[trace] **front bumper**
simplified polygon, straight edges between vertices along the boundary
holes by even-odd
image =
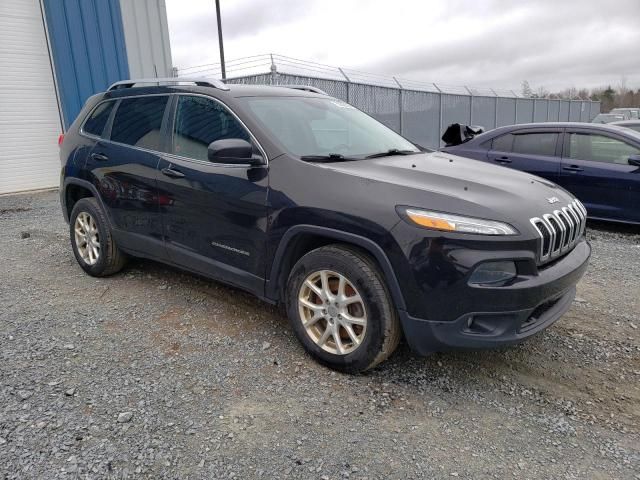
[[[586,270],[591,250],[590,245],[584,239],[568,254],[550,266],[540,270],[538,274],[507,288],[503,287],[487,288],[485,293],[491,298],[491,309],[467,312],[452,321],[442,321],[417,318],[404,311],[399,312],[406,339],[412,349],[419,354],[456,349],[465,349],[488,348],[517,343],[543,330],[559,319],[570,307],[575,296],[576,285]],[[513,309],[513,304],[519,304],[527,308]]]

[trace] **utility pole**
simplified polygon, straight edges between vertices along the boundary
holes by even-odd
[[[217,17],[218,38],[219,44],[220,58],[221,68],[222,80],[226,80],[226,74],[224,54],[223,37],[222,32],[220,7],[219,0],[215,0]]]

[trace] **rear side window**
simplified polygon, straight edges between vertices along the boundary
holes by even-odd
[[[83,125],[82,129],[85,133],[97,136],[101,136],[103,132],[111,112],[115,104],[115,101],[108,101],[100,104],[93,110]]]
[[[640,148],[635,147],[620,140],[601,135],[597,135],[577,133],[571,133],[568,144],[569,146],[569,158],[574,159],[587,160],[606,163],[628,164],[628,156],[640,154]]]
[[[529,155],[555,156],[556,145],[559,133],[549,133],[537,132],[535,133],[509,134],[493,139],[492,149],[501,152],[508,152]]]
[[[514,153],[545,156],[555,156],[556,146],[558,137],[558,133],[528,133],[526,134],[519,134],[514,136],[513,148],[512,150]]]
[[[506,152],[511,152],[513,144],[513,134],[508,134],[493,139],[492,145],[492,149],[497,151]]]
[[[178,99],[173,136],[173,153],[185,157],[207,161],[208,157],[207,153],[209,144],[219,139],[241,139],[251,142],[250,135],[232,114],[221,104],[211,99],[197,96],[188,96],[180,95]]]
[[[153,150],[161,150],[162,146],[161,127],[168,96],[151,96],[147,97],[128,98],[122,100],[116,111],[111,132],[111,141]]]

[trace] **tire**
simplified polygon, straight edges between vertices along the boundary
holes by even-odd
[[[85,272],[92,276],[99,277],[109,276],[121,270],[126,261],[126,257],[118,248],[113,238],[109,222],[104,212],[95,198],[90,197],[80,199],[73,207],[70,217],[70,239],[74,255],[78,263]],[[81,240],[90,237],[95,250],[87,243]],[[78,217],[81,217],[82,225],[91,225],[86,229],[78,223]],[[77,235],[76,228],[80,229]]]
[[[286,305],[289,321],[297,337],[309,354],[325,366],[346,373],[358,373],[372,368],[389,357],[399,344],[401,333],[400,323],[381,272],[371,257],[357,249],[342,245],[329,245],[312,251],[303,256],[293,267],[287,283]],[[347,328],[348,324],[352,328],[350,333]]]

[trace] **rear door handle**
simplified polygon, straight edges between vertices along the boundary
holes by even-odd
[[[108,156],[105,155],[100,153],[92,153],[91,156],[92,159],[98,161],[106,161],[108,160]]]
[[[505,156],[501,156],[503,157],[498,157],[494,158],[494,161],[498,162],[503,164],[512,163],[512,160]]]
[[[583,170],[583,169],[576,165],[570,165],[572,166],[567,166],[563,167],[563,170],[567,171],[576,172],[582,172]]]
[[[185,174],[177,170],[173,169],[171,165],[161,170],[161,172],[165,175],[169,177],[176,178],[182,178],[186,175]]]

